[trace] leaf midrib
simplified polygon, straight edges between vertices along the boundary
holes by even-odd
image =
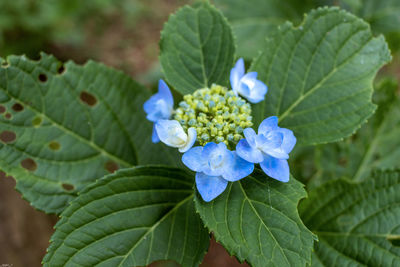
[[[169,211],[155,224],[145,232],[142,236],[136,243],[125,255],[117,267],[120,267],[125,261],[132,252],[146,237],[149,233],[153,233],[156,227],[167,218],[169,217],[169,215],[176,211],[176,210],[189,200],[194,198],[194,193],[190,194],[190,195],[179,202],[178,202],[176,206]]]

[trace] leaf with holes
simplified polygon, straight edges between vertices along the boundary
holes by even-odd
[[[377,112],[374,115],[355,135],[342,142],[332,144],[317,146],[317,153],[318,157],[315,158],[317,169],[317,173],[308,185],[315,187],[329,180],[336,179],[343,177],[359,181],[370,176],[371,170],[376,169],[391,169],[400,168],[400,138],[400,100],[397,93],[398,87],[398,82],[392,78],[386,78],[377,83],[376,90],[373,99],[378,106]]]
[[[319,188],[312,190],[309,194],[309,198],[301,202],[299,209],[300,214],[305,224],[318,236],[319,242],[315,242],[315,253],[313,253],[313,266],[397,266],[400,261],[400,247],[398,246],[400,238],[400,185],[400,172],[378,172],[371,178],[360,184],[351,183],[344,180],[338,180],[330,182]]]
[[[246,260],[252,267],[263,266],[304,266],[310,262],[314,236],[303,224],[300,219],[297,210],[298,201],[306,196],[306,192],[301,184],[292,177],[288,183],[282,183],[269,178],[258,169],[253,174],[237,182],[230,183],[224,193],[213,201],[207,203],[202,200],[200,196],[195,196],[196,208],[206,226],[214,233],[216,240],[222,244],[232,254],[242,261]]]
[[[40,61],[31,61],[24,57],[10,56],[7,61],[0,59],[0,127],[0,169],[15,178],[17,182],[16,187],[33,206],[48,213],[60,213],[82,188],[108,173],[117,169],[151,162],[160,163],[177,164],[180,160],[173,152],[160,144],[156,146],[151,143],[152,124],[146,121],[142,106],[143,102],[150,97],[150,92],[136,83],[123,73],[94,62],[89,62],[84,66],[79,66],[70,61],[64,66],[53,57],[43,54]]]
[[[210,86],[214,83],[225,86],[228,86],[229,73],[233,65],[234,57],[234,43],[230,27],[221,13],[208,3],[203,3],[192,7],[186,6],[182,8],[175,14],[171,15],[161,34],[160,48],[161,52],[160,57],[160,61],[167,80],[176,90],[183,94],[188,94],[193,92],[198,89]]]
[[[154,167],[139,167],[119,171],[102,179],[82,192],[61,215],[61,219],[57,224],[48,252],[44,259],[44,266],[145,266],[154,261],[164,259],[174,260],[184,266],[198,266],[208,248],[209,236],[194,208],[193,197],[193,179],[192,175],[178,169],[152,166]]]
[[[373,37],[370,31],[369,25],[358,18],[337,8],[322,8],[310,12],[301,26],[294,28],[289,22],[282,26],[278,34],[268,40],[264,50],[252,65],[252,70],[259,72],[259,77],[270,87],[265,101],[252,109],[257,124],[266,117],[273,115],[279,116],[281,126],[293,130],[300,143],[305,144],[313,144],[336,141],[350,135],[374,113],[375,105],[370,101],[373,90],[372,82],[376,73],[380,67],[391,59],[390,53],[383,37]]]
[[[237,42],[237,54],[250,60],[257,56],[263,47],[266,38],[272,34],[277,30],[278,26],[288,20],[294,22],[300,22],[303,14],[310,9],[310,5],[304,1],[292,0],[287,0],[283,1],[277,0],[214,0],[215,5],[220,9],[228,19],[230,23]]]

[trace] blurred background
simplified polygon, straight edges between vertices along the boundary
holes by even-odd
[[[140,82],[150,87],[162,76],[158,62],[158,43],[161,29],[168,16],[180,6],[191,0],[12,0],[0,0],[0,57],[5,57],[11,54],[24,54],[33,59],[38,58],[40,50],[52,54],[62,61],[72,60],[80,64],[92,59],[122,70]],[[232,25],[238,44],[238,54],[248,60],[254,57],[266,36],[276,30],[277,26],[287,20],[300,23],[304,13],[314,7],[324,5],[337,5],[350,11],[370,22],[375,33],[384,33],[394,53],[400,46],[400,0],[303,0],[214,0],[213,2],[223,11]],[[40,266],[57,217],[34,210],[14,189],[15,181],[0,171],[0,266]],[[306,184],[311,177],[326,176],[324,172],[317,167],[315,154],[326,153],[320,148],[306,148],[297,149],[291,163],[298,179]],[[201,266],[232,266],[248,266],[240,264],[219,245],[211,240],[210,250]],[[384,69],[382,73],[400,77],[400,65],[396,56],[392,64]],[[346,163],[351,155],[341,153],[330,162],[334,165]],[[151,266],[178,266],[173,263],[155,263]],[[354,139],[348,139],[346,144],[353,143]],[[348,171],[348,165],[342,168]],[[335,146],[336,151],[343,151]]]

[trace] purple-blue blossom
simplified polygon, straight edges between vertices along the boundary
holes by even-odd
[[[147,114],[146,118],[150,121],[154,122],[152,136],[152,140],[154,144],[160,141],[155,128],[155,122],[162,119],[165,120],[169,119],[171,117],[173,110],[173,105],[174,103],[172,94],[168,86],[164,81],[160,79],[158,86],[158,92],[150,97],[151,98],[146,101],[143,106],[144,110]]]
[[[244,133],[245,139],[240,140],[236,147],[236,152],[240,157],[249,162],[255,163],[259,163],[263,171],[269,176],[277,180],[288,183],[290,175],[287,159],[289,158],[289,154],[292,150],[296,143],[296,139],[292,131],[288,129],[278,127],[278,119],[275,115],[264,120],[260,125],[258,129],[258,134],[251,128],[246,128],[243,133]]]
[[[230,151],[224,143],[219,143],[209,142],[204,147],[198,146],[192,148],[183,155],[182,160],[185,165],[190,169],[196,172],[196,186],[203,199],[208,202],[214,199],[222,193],[227,186],[228,182],[233,182],[241,179],[251,174],[254,169],[254,164],[242,159],[243,158],[238,157],[235,151]]]
[[[254,103],[258,103],[263,100],[268,89],[266,85],[261,81],[257,79],[257,72],[250,72],[246,74],[245,73],[244,59],[240,58],[232,69],[230,75],[230,81],[233,91],[236,95],[240,95],[246,98],[249,102]]]

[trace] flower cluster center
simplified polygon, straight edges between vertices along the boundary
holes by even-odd
[[[242,134],[244,129],[252,126],[251,107],[245,100],[240,97],[235,95],[233,91],[221,86],[212,84],[211,88],[205,88],[197,90],[192,94],[184,96],[184,100],[179,103],[179,107],[174,114],[174,119],[178,121],[186,131],[191,127],[196,128],[197,134],[197,140],[202,146],[210,142],[218,143],[223,142],[229,147],[234,148],[238,141],[243,138]]]

